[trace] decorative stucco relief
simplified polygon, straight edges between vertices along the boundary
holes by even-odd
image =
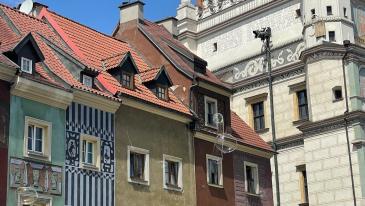
[[[250,77],[267,72],[266,63],[265,58],[266,60],[265,54],[253,59],[236,64],[225,69],[229,70],[233,70],[234,75],[233,82],[237,82]],[[272,65],[273,69],[291,63],[298,61],[301,53],[305,48],[304,42],[300,42],[292,45],[287,46],[283,48],[272,52]]]

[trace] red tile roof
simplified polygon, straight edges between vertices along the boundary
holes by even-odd
[[[233,131],[232,135],[237,138],[241,139],[244,145],[245,144],[250,145],[260,149],[267,150],[273,152],[272,148],[249,126],[235,113],[231,111],[231,127]]]
[[[156,68],[140,73],[140,77],[141,76],[143,82],[148,82],[153,80],[154,78],[155,80],[156,75],[160,72],[161,68]]]
[[[168,56],[168,58],[177,66],[189,74],[194,74],[195,76],[211,83],[228,89],[230,87],[224,83],[220,80],[211,72],[207,69],[205,74],[200,73],[195,71],[193,67],[185,62],[189,60],[182,56],[188,56],[192,58],[196,58],[200,59],[200,58],[187,49],[182,43],[175,39],[171,34],[164,26],[151,22],[145,19],[143,23],[139,24],[139,27],[147,36],[154,44],[158,45],[158,47],[164,54]]]
[[[140,56],[126,43],[101,33],[57,14],[45,8],[41,11],[40,18],[46,18],[47,20],[73,51],[79,58],[81,62],[101,72],[97,78],[110,93],[115,94],[119,93],[151,103],[169,110],[173,110],[190,116],[191,114],[189,108],[182,104],[174,95],[170,90],[169,96],[171,98],[167,101],[161,100],[144,85],[142,76],[145,76],[145,72],[149,73],[149,71],[154,69],[150,68]],[[117,80],[105,71],[119,64],[127,52],[130,52],[140,74],[135,76],[135,90],[130,90],[122,87]]]
[[[51,47],[46,43],[45,39],[58,47],[71,56],[76,56],[68,47],[58,35],[54,32],[52,28],[43,21],[20,12],[0,3],[0,8],[9,20],[9,21],[3,18],[0,19],[0,30],[10,32],[9,36],[0,35],[0,41],[6,42],[0,48],[1,53],[11,49],[28,34],[31,33],[45,58],[44,63],[47,68],[54,74],[61,78],[68,84],[73,87],[116,100],[109,92],[100,91],[92,88],[88,88],[77,80],[65,66]],[[40,80],[56,86],[60,86],[45,70],[45,69],[41,64],[37,64],[35,71],[40,75]],[[12,24],[21,33],[18,34],[10,28],[9,24]]]

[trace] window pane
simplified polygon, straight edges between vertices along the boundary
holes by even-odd
[[[28,128],[28,143],[27,147],[29,151],[33,151],[33,147],[34,131],[34,127],[33,125],[29,125]]]
[[[219,166],[217,161],[215,160],[213,160],[209,159],[208,162],[209,179],[209,183],[212,184],[218,185],[219,184],[218,177]]]
[[[88,142],[87,147],[88,145],[87,152],[87,163],[89,164],[93,164],[93,148],[94,144],[90,142]]]
[[[130,155],[130,177],[134,178],[138,178],[139,179],[144,180],[144,170],[145,160],[145,156],[144,154],[132,153]]]
[[[43,134],[43,129],[38,127],[36,127],[35,144],[35,151],[40,152],[42,152],[42,148]]]
[[[84,162],[85,164],[86,160],[86,142],[84,139],[82,142],[82,162]]]

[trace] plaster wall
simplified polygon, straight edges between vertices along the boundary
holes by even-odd
[[[116,113],[116,171],[116,191],[115,195],[118,205],[138,206],[147,204],[153,206],[190,206],[196,205],[194,162],[193,143],[191,134],[186,124],[170,120],[147,112],[122,105]],[[128,182],[127,157],[127,146],[131,146],[149,150],[150,166],[149,172],[150,176],[150,181],[149,186],[135,184]],[[183,192],[178,192],[167,190],[163,188],[163,154],[172,156],[182,158]]]
[[[41,103],[15,96],[11,96],[10,117],[9,142],[9,151],[8,153],[9,157],[23,158],[24,156],[23,149],[24,151],[24,133],[25,117],[27,116],[46,121],[52,123],[51,157],[52,155],[51,164],[63,167],[65,159],[65,145],[64,141],[65,131],[65,121],[66,123],[65,110],[52,107]],[[16,206],[16,190],[8,187],[7,204],[9,206]],[[52,196],[52,206],[64,206],[64,192],[61,196]]]

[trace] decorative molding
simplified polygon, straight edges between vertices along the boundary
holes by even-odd
[[[198,82],[199,87],[201,87],[210,91],[220,94],[224,96],[229,97],[233,94],[232,93],[230,89],[226,88],[223,89],[215,85],[214,85],[201,81]]]
[[[281,150],[296,147],[305,145],[304,144],[304,136],[301,134],[297,134],[299,135],[294,135],[282,138],[279,138],[276,142],[277,150]],[[268,144],[272,144],[271,140]]]
[[[120,105],[120,102],[108,99],[105,97],[101,97],[101,96],[86,92],[78,90],[74,90],[74,99],[73,101],[81,104],[100,109],[101,110],[112,113],[115,113],[118,109]]]
[[[154,105],[149,105],[151,104],[144,103],[139,100],[135,100],[127,97],[121,97],[122,101],[122,104],[130,107],[138,109],[154,114],[170,119],[181,122],[185,124],[187,124],[193,121],[192,118],[193,117],[188,117],[188,115],[178,114],[177,112],[169,111],[165,110],[167,109],[160,108]]]
[[[23,77],[18,76],[15,81],[11,89],[11,94],[17,96],[18,96],[38,102],[50,105],[58,108],[65,109],[71,104],[73,97],[73,93],[60,89],[43,84],[23,78]]]

